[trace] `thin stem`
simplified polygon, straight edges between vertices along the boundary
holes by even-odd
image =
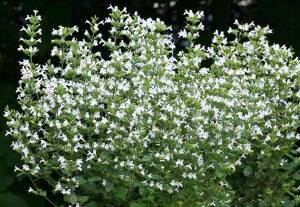
[[[46,196],[43,197],[53,206],[56,207],[59,207],[57,205]],[[30,180],[36,189],[38,189],[38,187],[35,183],[30,174],[26,174],[29,176]]]

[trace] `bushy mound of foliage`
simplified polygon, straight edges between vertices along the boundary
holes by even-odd
[[[299,136],[297,129],[299,125],[299,83],[300,63],[286,47],[268,43],[266,35],[272,32],[269,28],[235,22],[235,27],[228,30],[228,38],[221,32],[215,31],[210,47],[198,45],[199,35],[204,28],[201,22],[204,13],[186,11],[187,26],[177,34],[188,42],[188,46],[182,50],[177,50],[169,27],[159,20],[143,19],[138,14],[130,15],[126,11],[111,7],[111,14],[102,22],[95,17],[88,21],[89,29],[83,32],[83,38],[76,38],[74,34],[79,32],[77,27],[60,27],[52,32],[54,45],[48,62],[40,65],[34,61],[41,40],[40,17],[36,12],[26,18],[28,25],[22,29],[26,34],[19,49],[28,57],[20,62],[22,75],[17,92],[21,111],[7,109],[5,113],[10,128],[7,133],[14,139],[11,147],[22,155],[23,166],[16,166],[16,171],[21,175],[28,175],[34,184],[28,191],[47,197],[47,193],[63,195],[65,205],[92,207],[109,206],[128,206],[132,207],[155,206],[295,206],[298,198],[296,180],[300,177],[297,173],[298,160],[296,156],[295,143]],[[98,27],[109,24],[109,38],[103,38]],[[53,192],[47,192],[38,185],[42,180],[50,185]]]

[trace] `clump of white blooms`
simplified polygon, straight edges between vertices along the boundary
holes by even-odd
[[[255,150],[263,159],[279,152],[282,159],[299,137],[296,130],[299,125],[299,107],[297,103],[300,99],[299,82],[300,65],[298,59],[294,59],[291,50],[283,46],[269,43],[265,36],[272,31],[267,27],[235,23],[235,28],[228,29],[229,37],[224,32],[216,31],[209,47],[205,47],[197,43],[200,33],[204,28],[202,22],[203,12],[185,11],[187,25],[178,35],[189,42],[187,49],[177,52],[170,32],[171,28],[158,19],[143,19],[137,14],[131,15],[115,7],[110,7],[111,13],[104,21],[100,21],[95,17],[88,21],[89,30],[84,31],[84,39],[77,39],[74,35],[80,31],[77,27],[60,27],[52,32],[54,45],[51,52],[51,58],[45,65],[33,62],[34,55],[38,52],[37,44],[41,42],[40,17],[37,12],[26,18],[28,25],[22,29],[27,35],[28,39],[21,39],[22,45],[18,48],[28,57],[20,62],[22,75],[17,91],[21,111],[7,109],[5,113],[10,128],[6,133],[14,138],[12,148],[21,154],[23,165],[16,168],[18,172],[33,177],[33,182],[43,179],[53,187],[53,193],[63,194],[66,202],[71,205],[80,206],[92,205],[97,206],[142,206],[146,204],[152,206],[230,206],[235,192],[226,178],[234,173]],[[102,24],[111,26],[109,30],[110,37],[105,39],[99,31]],[[109,58],[103,56],[98,47],[104,48],[109,51]],[[35,185],[29,190],[43,195],[43,191]],[[284,165],[286,160],[275,165]]]

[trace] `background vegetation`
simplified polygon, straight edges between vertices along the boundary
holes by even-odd
[[[109,4],[127,7],[129,11],[138,11],[142,17],[160,18],[168,24],[172,24],[175,30],[179,29],[184,23],[183,12],[185,9],[204,10],[206,16],[205,23],[207,31],[203,39],[203,44],[207,43],[212,32],[216,29],[226,28],[232,24],[236,17],[242,22],[246,22],[253,21],[258,24],[265,25],[270,25],[274,32],[271,36],[271,40],[281,44],[285,44],[294,48],[296,55],[300,54],[300,0],[245,0],[241,1],[227,0],[185,0],[169,1],[135,0],[45,0],[0,0],[0,114],[0,207],[22,207],[33,206],[37,207],[50,206],[42,199],[28,194],[27,191],[29,184],[28,178],[20,178],[16,177],[13,171],[14,167],[19,161],[18,155],[9,149],[10,141],[4,137],[6,127],[4,118],[2,116],[4,107],[7,105],[18,107],[15,102],[16,98],[15,91],[19,77],[19,71],[18,62],[22,57],[17,53],[18,41],[20,34],[20,28],[24,22],[25,16],[34,9],[38,9],[44,19],[42,23],[43,33],[43,41],[42,56],[47,56],[49,52],[50,38],[50,29],[59,25],[77,25],[82,26],[87,18],[96,15],[101,19],[107,15],[107,8]],[[178,46],[182,46],[185,42],[178,42]]]

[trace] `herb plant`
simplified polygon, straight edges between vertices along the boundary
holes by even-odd
[[[224,32],[215,31],[210,47],[199,44],[199,36],[204,29],[202,22],[203,12],[185,11],[187,26],[177,34],[188,42],[188,46],[182,50],[176,49],[171,29],[160,20],[143,19],[136,13],[132,15],[116,7],[110,7],[111,13],[103,22],[95,17],[88,21],[89,29],[84,31],[83,38],[76,38],[77,27],[60,27],[53,30],[51,57],[45,64],[36,63],[35,59],[41,39],[40,18],[37,11],[26,19],[28,24],[21,29],[26,35],[19,48],[27,57],[21,61],[21,77],[17,91],[20,110],[7,109],[5,113],[9,127],[7,134],[13,138],[12,148],[21,154],[23,165],[15,167],[18,174],[29,176],[33,184],[28,191],[48,198],[47,194],[62,195],[64,200],[59,204],[49,201],[55,206],[84,206],[89,207],[112,206],[128,206],[132,207],[155,206],[175,207],[184,206],[265,206],[296,206],[299,199],[296,180],[300,177],[297,168],[299,164],[295,144],[299,136],[299,83],[300,63],[289,48],[269,43],[266,36],[272,30],[252,24],[241,24],[236,21],[234,28],[229,28],[226,37]],[[101,25],[109,25],[109,38],[103,38],[100,32]],[[47,192],[38,184],[46,181],[51,191]]]

